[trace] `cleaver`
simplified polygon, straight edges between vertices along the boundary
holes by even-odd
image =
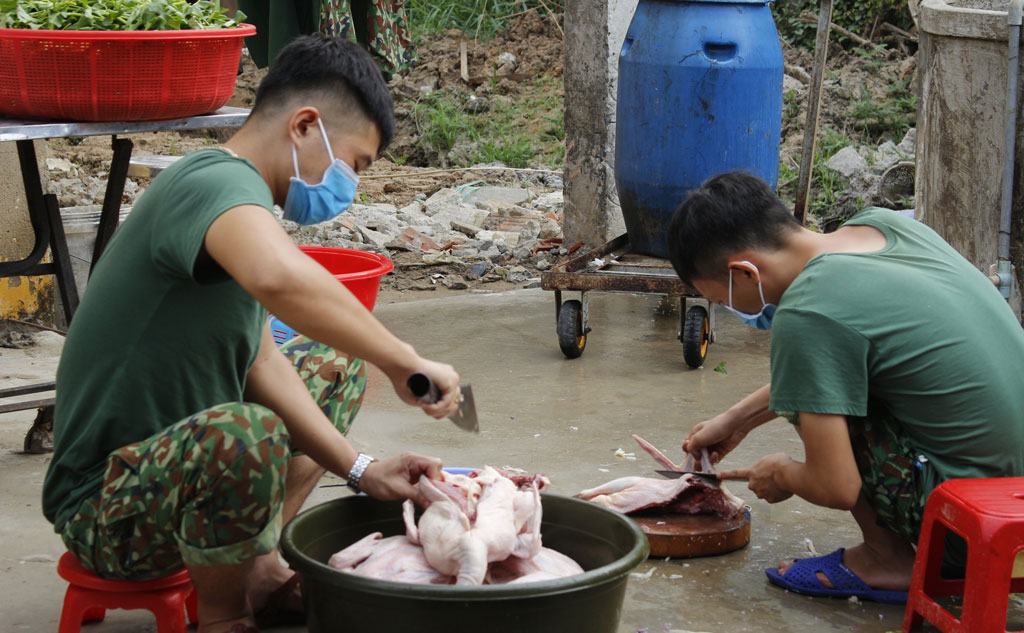
[[[478,419],[471,385],[467,383],[460,384],[461,398],[457,411],[448,418],[459,427],[464,430],[479,433]],[[429,377],[421,373],[415,373],[407,380],[407,385],[415,397],[424,403],[431,404],[437,402],[440,398],[439,390]]]

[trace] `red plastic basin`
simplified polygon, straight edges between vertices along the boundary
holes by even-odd
[[[367,309],[372,311],[375,305],[381,278],[395,268],[393,262],[384,256],[370,252],[340,248],[317,246],[299,246],[300,250],[319,263],[347,287],[364,305]]]

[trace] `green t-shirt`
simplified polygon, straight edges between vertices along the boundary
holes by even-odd
[[[254,165],[217,148],[191,153],[157,176],[114,236],[90,278],[88,288],[70,326],[58,368],[54,428],[54,454],[43,486],[43,511],[59,532],[85,498],[99,490],[108,454],[121,446],[140,441],[195,413],[218,404],[241,400],[247,372],[258,351],[266,310],[210,259],[196,266],[206,233],[213,220],[232,207],[249,204],[272,208],[272,195]]]
[[[927,226],[898,213],[872,207],[854,216],[847,224],[875,226],[887,237],[887,247],[875,253],[829,253],[812,258],[781,298],[772,325],[771,356],[771,410],[859,416],[889,415],[901,424],[914,449],[930,461],[928,489],[949,477],[1024,476],[1024,331],[993,284]]]

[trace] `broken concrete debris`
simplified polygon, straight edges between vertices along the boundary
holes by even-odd
[[[419,266],[449,266],[449,274],[433,279],[425,276],[413,279],[408,289],[433,290],[439,285],[455,290],[466,288],[466,280],[495,281],[499,279],[518,284],[537,278],[537,272],[550,269],[556,256],[563,255],[561,222],[563,209],[562,192],[522,187],[491,187],[479,182],[457,188],[442,189],[400,208],[386,204],[353,204],[347,212],[335,220],[312,226],[301,226],[282,220],[283,225],[297,243],[367,250],[391,256],[403,252],[403,263],[417,254]]]

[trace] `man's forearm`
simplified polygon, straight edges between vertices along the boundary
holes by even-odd
[[[767,384],[750,394],[734,405],[727,412],[728,417],[735,422],[736,430],[745,434],[756,428],[778,417],[769,407],[770,395],[770,384]]]

